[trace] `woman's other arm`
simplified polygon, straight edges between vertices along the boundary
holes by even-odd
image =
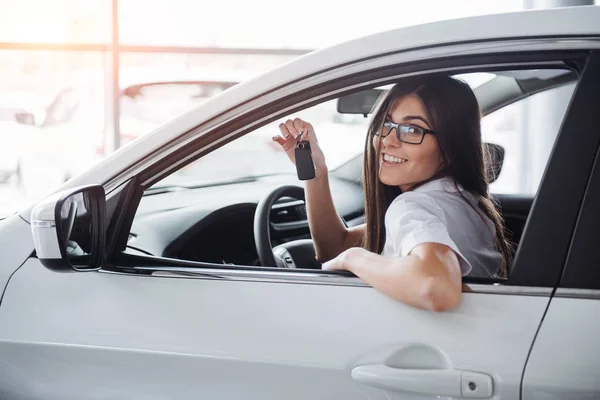
[[[347,270],[355,274],[376,289],[391,297],[404,303],[419,308],[438,312],[448,310],[456,306],[460,301],[462,289],[462,283],[461,272],[457,255],[449,246],[436,243],[423,243],[414,247],[408,256],[400,257],[387,257],[372,253],[362,248],[351,248],[329,262],[323,265],[323,269],[330,270]]]

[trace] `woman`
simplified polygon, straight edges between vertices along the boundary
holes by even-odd
[[[459,304],[462,290],[462,276],[506,276],[506,267],[510,260],[511,249],[504,236],[503,220],[489,197],[481,138],[479,108],[475,95],[466,83],[446,76],[414,79],[395,85],[377,107],[369,127],[364,156],[363,181],[365,196],[366,224],[346,229],[335,210],[329,186],[326,163],[311,124],[299,119],[289,120],[279,126],[282,135],[272,138],[286,151],[293,163],[293,149],[301,131],[303,140],[310,140],[317,176],[306,183],[306,202],[310,228],[317,256],[325,270],[348,270],[385,294],[412,306],[437,311],[447,310]]]

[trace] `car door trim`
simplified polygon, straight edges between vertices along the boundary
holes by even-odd
[[[138,266],[132,267],[113,267],[109,270],[104,269],[99,271],[104,273],[124,275],[134,275],[142,277],[182,278],[193,279],[271,283],[335,286],[345,286],[370,288],[371,286],[359,278],[344,272],[328,272],[305,270],[281,269],[274,271],[258,271],[250,269],[226,268],[151,267]],[[509,295],[550,297],[552,288],[536,287],[527,287],[493,284],[464,283],[463,288],[463,293]]]
[[[594,289],[588,289],[566,288],[558,288],[555,293],[554,297],[561,298],[589,299],[600,300],[600,290]]]

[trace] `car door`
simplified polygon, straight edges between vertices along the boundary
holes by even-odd
[[[575,231],[560,284],[550,304],[532,350],[524,376],[523,391],[523,399],[591,399],[600,398],[600,342],[598,338],[600,331],[600,262],[598,226],[600,226],[600,213],[597,208],[600,203],[600,161],[598,157],[600,149],[597,134],[587,134],[591,132],[598,132],[600,97],[597,88],[600,83],[600,62],[594,62],[594,79],[587,81],[588,96],[573,122],[573,133],[590,147],[586,153],[595,153],[594,165],[580,210]]]
[[[559,133],[551,160],[539,190],[510,277],[504,285],[467,280],[460,306],[443,314],[414,309],[384,296],[357,278],[344,274],[318,271],[228,267],[139,256],[115,257],[108,268],[94,272],[69,272],[49,270],[32,256],[14,273],[6,289],[0,310],[0,395],[16,399],[116,399],[127,398],[156,399],[218,398],[223,399],[337,398],[344,399],[449,398],[519,398],[526,359],[559,277],[586,184],[585,175],[595,155],[589,153],[588,143],[575,141],[567,128]],[[566,121],[590,92],[577,88]],[[563,157],[576,154],[581,162],[565,166]],[[555,182],[566,177],[570,185],[568,194]],[[547,227],[551,218],[555,232],[549,234]]]

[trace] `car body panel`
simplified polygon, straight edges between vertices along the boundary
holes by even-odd
[[[496,396],[517,399],[526,356],[549,300],[550,289],[533,295],[466,293],[459,307],[447,313],[435,313],[409,307],[363,285],[347,286],[310,283],[238,281],[180,276],[143,276],[104,272],[76,273],[50,271],[32,257],[12,278],[0,311],[0,321],[13,321],[0,329],[0,385],[12,399],[168,398],[173,399],[216,397],[223,399],[386,398],[383,391],[354,382],[349,375],[353,367],[373,363],[418,364],[486,373],[494,378]]]
[[[31,231],[31,226],[17,214],[15,214],[0,221],[0,302],[3,297],[4,291],[12,275],[31,255],[35,251]]]
[[[600,397],[600,348],[599,344],[600,324],[600,291],[595,291],[595,296],[588,298],[568,298],[571,294],[568,290],[560,289],[559,297],[553,298],[532,350],[523,379],[523,399],[549,400],[568,399],[596,399]]]

